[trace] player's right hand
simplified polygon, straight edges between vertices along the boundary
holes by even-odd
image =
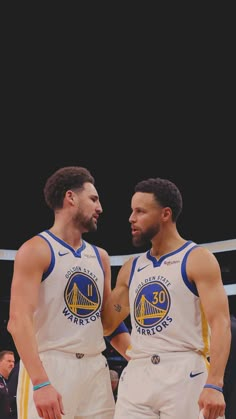
[[[33,397],[36,408],[39,416],[44,419],[62,419],[62,415],[65,414],[62,401],[62,397],[52,385],[49,385],[34,391]]]

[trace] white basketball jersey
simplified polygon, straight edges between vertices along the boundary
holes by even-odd
[[[150,255],[150,251],[141,255],[134,260],[131,272],[129,287],[130,313],[132,327],[131,340],[131,346],[127,353],[132,358],[142,357],[148,354],[154,354],[160,352],[164,352],[187,351],[191,350],[200,352],[207,356],[209,355],[209,328],[201,306],[196,286],[188,280],[186,272],[186,263],[189,252],[198,245],[189,241],[177,250],[163,256],[158,260]]]
[[[102,352],[106,347],[103,335],[103,330],[101,320],[101,308],[103,299],[104,279],[104,273],[100,256],[96,247],[84,241],[81,247],[76,251],[66,243],[47,230],[38,235],[45,239],[48,243],[51,250],[51,263],[47,272],[43,277],[40,286],[40,290],[37,310],[34,317],[36,334],[38,344],[39,352],[52,349],[60,350],[65,352],[80,353],[91,355]]]

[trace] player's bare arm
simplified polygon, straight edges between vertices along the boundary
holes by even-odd
[[[48,244],[43,240],[36,236],[23,244],[18,251],[15,259],[11,293],[10,310],[10,319],[8,325],[8,329],[14,339],[18,353],[26,368],[33,385],[36,385],[42,382],[49,381],[47,374],[40,359],[35,336],[33,318],[37,306],[39,290],[42,276],[48,267],[50,262],[50,250]],[[47,388],[43,388],[35,392],[35,403],[39,414],[43,417],[52,411],[59,419],[63,410],[61,395],[51,386],[47,386]]]
[[[216,258],[208,249],[202,248],[196,248],[189,256],[187,267],[187,271],[190,279],[193,280],[197,287],[200,299],[206,318],[211,330],[210,353],[210,368],[206,384],[216,385],[221,388],[223,387],[223,380],[225,367],[228,359],[229,354],[231,337],[230,326],[230,316],[227,295],[224,288],[221,275],[220,267]],[[224,397],[222,393],[217,390],[211,389],[204,389],[200,396],[199,403],[200,409],[203,409],[206,417],[211,414],[211,410],[215,411],[215,417],[223,416],[225,407]]]
[[[111,272],[110,261],[109,256],[105,249],[99,248],[99,251],[103,265],[103,267],[105,275],[104,286],[103,307],[104,307],[107,302],[107,301],[111,295]],[[126,359],[128,360],[129,359],[126,354],[127,349],[130,344],[130,334],[128,333],[119,333],[112,338],[110,342],[113,347]]]
[[[16,343],[17,349],[34,385],[48,378],[43,368],[38,353],[34,331],[33,320],[34,312],[37,306],[39,288],[43,272],[49,264],[50,258],[50,252],[49,247],[40,237],[34,237],[22,245],[16,255],[12,284],[10,307],[10,320],[8,324],[8,329],[12,335]]]
[[[129,296],[128,283],[131,269],[132,259],[130,259],[122,266],[118,274],[115,288],[113,289],[104,306],[102,313],[102,319],[104,330],[104,335],[106,336],[111,334],[122,321],[126,319],[129,314]]]

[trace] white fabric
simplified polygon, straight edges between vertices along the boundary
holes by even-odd
[[[62,419],[113,419],[114,409],[115,404],[111,386],[109,369],[106,358],[102,354],[94,356],[85,356],[79,359],[73,354],[64,353],[55,351],[50,351],[44,353],[40,356],[52,384],[62,396],[65,413]],[[22,363],[20,367],[17,396],[19,419],[27,418],[30,419],[39,419],[32,396],[33,396],[32,384],[30,382]]]
[[[149,252],[144,253],[134,262],[130,280],[129,294],[131,323],[132,323],[131,342],[131,346],[127,353],[131,358],[136,358],[159,352],[198,351],[209,357],[209,328],[207,324],[205,316],[201,308],[200,300],[198,296],[196,288],[189,282],[186,272],[186,263],[189,251],[194,252],[195,243],[191,242],[187,242],[177,250],[163,256],[158,260],[152,256]]]
[[[38,305],[38,309],[35,314],[35,326],[38,348],[39,352],[54,349],[74,353],[79,352],[89,354],[97,354],[102,352],[106,347],[103,335],[103,330],[101,320],[101,308],[103,299],[104,281],[104,273],[101,264],[100,257],[95,247],[84,241],[81,247],[76,251],[66,243],[49,232],[45,231],[40,234],[49,243],[52,254],[52,259],[50,268],[46,278],[41,282]]]
[[[135,359],[130,361],[123,371],[119,380],[118,393],[114,419],[197,419],[199,415],[198,399],[206,380],[208,367],[207,360],[202,356],[196,353],[191,351],[187,352],[183,352],[159,354],[160,359],[159,363],[152,363],[152,359],[152,357]],[[153,361],[157,362],[158,358],[156,355]]]

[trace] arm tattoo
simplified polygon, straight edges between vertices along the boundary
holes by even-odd
[[[120,312],[121,312],[121,305],[120,304],[116,304],[114,305],[115,311]]]

